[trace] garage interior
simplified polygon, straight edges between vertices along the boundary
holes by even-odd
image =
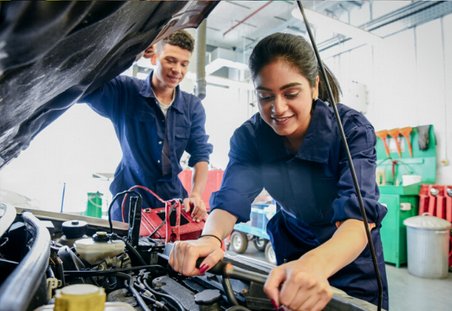
[[[452,125],[452,104],[452,1],[407,1],[349,0],[339,1],[315,0],[303,1],[322,59],[336,75],[342,86],[341,102],[363,113],[373,125],[377,134],[377,182],[380,188],[380,201],[386,205],[389,211],[383,223],[382,236],[389,286],[390,310],[450,310],[452,305],[452,248],[448,249],[449,270],[444,278],[421,278],[409,273],[407,267],[409,260],[420,261],[410,257],[407,250],[408,238],[405,220],[425,212],[452,223]],[[206,129],[214,148],[210,163],[211,172],[223,172],[228,162],[229,139],[236,128],[258,111],[256,96],[247,65],[251,50],[260,39],[274,32],[284,32],[307,37],[307,32],[295,1],[232,1],[221,1],[197,29],[188,29],[198,42],[187,76],[180,86],[184,90],[202,96],[207,118]],[[86,212],[88,195],[96,194],[105,213],[112,198],[108,188],[117,164],[121,158],[121,152],[111,124],[82,103],[77,103],[33,139],[29,147],[16,158],[0,169],[0,200],[18,207],[77,214]],[[250,225],[262,230],[274,210],[271,199],[263,193],[255,203],[253,210],[260,219]],[[144,79],[152,67],[148,59],[140,58],[123,74]],[[231,256],[248,256],[264,261],[266,256],[252,245],[253,234],[244,227],[243,232],[250,245],[239,255],[231,251]],[[205,75],[205,87],[198,82],[200,74]],[[216,180],[211,191],[219,187],[221,180]],[[423,260],[428,265],[434,255]],[[187,168],[187,157],[181,161]],[[427,145],[421,140],[427,136]]]

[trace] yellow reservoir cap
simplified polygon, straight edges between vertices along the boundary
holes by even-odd
[[[75,285],[70,285],[56,291],[54,311],[104,311],[105,307],[106,296],[103,288],[97,287],[93,285],[87,284],[77,284]]]

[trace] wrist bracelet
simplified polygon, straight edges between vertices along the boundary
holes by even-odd
[[[218,236],[211,234],[206,234],[202,235],[199,235],[201,236],[197,239],[199,239],[203,237],[212,237],[216,239],[220,242],[220,246],[223,250],[223,242]]]

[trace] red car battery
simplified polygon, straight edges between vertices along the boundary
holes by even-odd
[[[204,220],[197,222],[192,218],[190,213],[184,210],[182,200],[178,199],[164,200],[149,188],[141,185],[136,185],[128,189],[128,191],[133,191],[140,190],[145,191],[151,194],[165,206],[163,207],[142,209],[141,214],[141,220],[139,234],[141,237],[146,236],[152,238],[162,239],[166,242],[172,242],[182,240],[196,239],[200,236],[205,223]],[[127,198],[127,193],[123,199],[121,207],[123,222],[125,218],[125,205]]]
[[[148,208],[143,210],[141,219],[140,236],[148,236],[152,238],[156,238],[163,239],[167,242],[172,242],[180,240],[184,240],[197,239],[200,235],[204,226],[205,221],[195,222],[189,213],[185,212],[181,200],[172,200],[168,201],[165,201],[165,207],[159,208]]]

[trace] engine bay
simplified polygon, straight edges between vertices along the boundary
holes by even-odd
[[[240,255],[233,256],[226,252],[225,259],[201,276],[185,277],[173,271],[168,263],[168,256],[173,244],[162,239],[138,237],[126,223],[114,222],[111,231],[108,221],[89,217],[36,210],[27,210],[0,203],[0,310],[54,310],[56,303],[61,303],[75,291],[98,291],[105,294],[105,305],[101,310],[273,310],[272,305],[263,292],[263,285],[272,267],[269,263]],[[325,310],[374,310],[375,306],[363,301],[349,296],[342,292],[336,292]],[[81,310],[79,304],[75,310]]]
[[[0,310],[52,310],[57,290],[72,285],[92,285],[104,289],[107,303],[120,303],[128,305],[137,310],[271,310],[272,306],[263,293],[262,288],[265,277],[271,267],[267,264],[228,258],[205,275],[188,278],[175,273],[168,265],[167,256],[171,249],[172,243],[167,243],[163,240],[140,237],[135,246],[123,223],[115,224],[113,232],[108,232],[108,222],[100,219],[92,219],[82,216],[67,220],[71,215],[37,211],[39,219],[29,211],[16,211],[13,207],[2,204],[2,236],[0,244],[0,267],[1,271]],[[7,221],[13,222],[5,229]]]

